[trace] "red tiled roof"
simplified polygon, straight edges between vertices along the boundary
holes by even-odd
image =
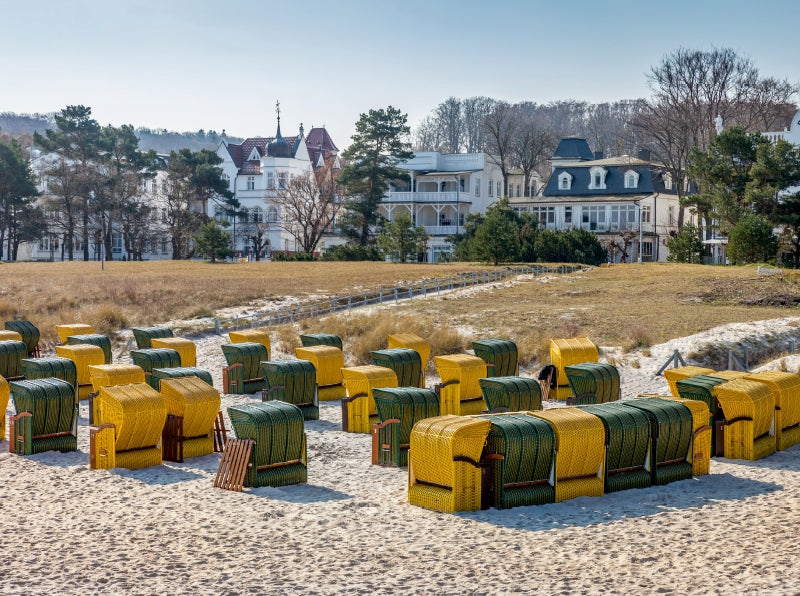
[[[241,174],[261,174],[260,163],[253,161],[246,161],[255,146],[261,156],[266,155],[266,147],[275,137],[255,137],[246,139],[240,144],[228,144],[227,148],[231,157]],[[312,128],[305,140],[312,164],[316,165],[321,153],[327,157],[328,152],[339,152],[325,128]],[[293,149],[297,140],[297,136],[283,137]]]

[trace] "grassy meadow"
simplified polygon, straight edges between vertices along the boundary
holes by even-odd
[[[388,311],[371,309],[333,315],[322,321],[311,319],[272,329],[273,340],[289,352],[297,344],[299,331],[326,331],[341,335],[354,362],[368,362],[370,350],[384,347],[387,333],[409,331],[430,339],[433,354],[464,350],[474,338],[496,336],[512,338],[519,346],[523,366],[546,362],[549,338],[587,335],[599,345],[619,345],[628,350],[699,332],[721,324],[797,315],[800,298],[800,276],[789,273],[773,276],[759,275],[754,267],[716,267],[653,263],[594,268],[568,275],[551,275],[521,283],[501,283],[444,294],[436,298],[402,302]],[[126,327],[157,324],[172,320],[213,316],[218,310],[293,296],[305,301],[428,278],[454,275],[484,267],[469,264],[409,265],[381,263],[275,262],[216,264],[191,261],[138,263],[108,262],[102,271],[98,262],[46,263],[5,263],[0,266],[0,318],[28,318],[40,328],[44,341],[53,343],[56,324],[82,322],[94,325],[98,332],[112,334]]]

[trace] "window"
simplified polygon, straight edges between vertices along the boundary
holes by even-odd
[[[161,253],[165,255],[169,253],[168,252],[167,242],[166,238],[162,238],[160,243],[161,245]]]
[[[634,170],[626,170],[624,177],[625,185],[624,183],[625,188],[636,188],[638,185],[639,173]]]
[[[267,189],[272,190],[275,188],[274,176],[274,172],[271,172],[271,171],[266,173],[266,181]]]
[[[670,174],[668,173],[664,173],[663,178],[665,189],[670,190],[672,189],[672,178]]]
[[[480,181],[479,179],[475,181],[474,193],[476,197],[480,197],[481,196],[480,189]]]
[[[571,225],[568,227],[571,227],[572,221],[572,206],[565,206],[564,211],[564,223]]]
[[[287,187],[287,176],[286,172],[279,172],[278,175],[278,188],[281,189],[286,189]]]
[[[123,235],[120,233],[112,233],[112,254],[118,254],[122,253],[123,247]]]
[[[153,180],[151,184],[151,189],[152,193],[157,193],[157,184],[158,184],[156,180]]]
[[[611,205],[611,231],[622,231],[635,228],[636,220],[636,207],[633,205]]]
[[[563,172],[558,176],[559,184],[559,189],[563,190],[567,190],[571,189],[572,179],[573,181],[573,176],[567,172]]]
[[[251,221],[255,223],[260,223],[264,221],[263,214],[263,210],[259,207],[255,207],[251,209]]]
[[[270,206],[267,213],[267,221],[270,222],[277,222],[278,220],[278,213],[276,207],[272,206]]]
[[[39,240],[39,250],[42,251],[48,251],[50,250],[50,246],[49,237],[46,237]]]
[[[606,185],[605,181],[607,173],[606,169],[599,166],[594,167],[590,168],[590,182],[589,189],[606,189]]]
[[[492,197],[493,195],[493,180],[489,180],[488,185],[488,190],[487,195],[488,197]]]
[[[673,206],[669,206],[668,209],[668,225],[672,226],[675,225],[674,208]]]
[[[249,190],[254,190],[255,186],[255,177],[253,176],[248,176],[246,182],[246,189]]]
[[[517,184],[516,189],[516,196],[519,197],[521,196],[521,185],[519,184]]]
[[[465,179],[461,178],[459,178],[460,191],[463,192],[465,191]]]
[[[440,192],[445,192],[446,188],[446,182],[442,181],[440,184],[440,189],[439,187]]]
[[[652,261],[653,255],[653,241],[642,241],[642,256],[644,260],[648,258]]]
[[[649,206],[645,206],[641,207],[641,217],[642,223],[650,223],[651,221],[651,207]]]
[[[535,206],[530,208],[530,212],[537,218],[540,227],[554,227],[555,221],[555,206]]]
[[[168,213],[166,208],[162,208],[161,211],[161,219],[162,223],[168,223]]]
[[[606,221],[605,206],[585,206],[581,208],[581,219],[583,228],[592,231],[606,231]]]

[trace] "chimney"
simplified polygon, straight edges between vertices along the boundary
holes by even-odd
[[[595,151],[594,154],[594,158],[595,160],[599,160],[603,159],[603,151]]]
[[[651,152],[650,150],[646,148],[642,148],[639,152],[639,158],[640,160],[649,162],[651,159]]]

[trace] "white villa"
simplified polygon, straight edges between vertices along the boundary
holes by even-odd
[[[499,167],[484,153],[458,154],[443,154],[436,151],[416,152],[412,158],[398,166],[408,171],[411,177],[409,185],[392,187],[382,202],[379,213],[390,222],[396,214],[402,212],[408,213],[416,224],[424,227],[429,236],[426,258],[427,262],[438,262],[443,256],[451,254],[453,249],[446,236],[461,233],[467,213],[485,213],[486,209],[504,195],[503,178]]]

